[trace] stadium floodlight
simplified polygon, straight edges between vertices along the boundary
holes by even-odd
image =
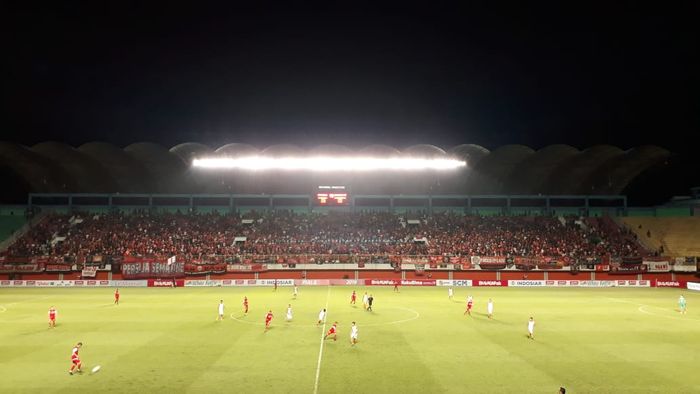
[[[359,171],[363,172],[372,171],[409,171],[432,170],[452,170],[467,166],[466,162],[454,159],[400,158],[352,157],[330,157],[326,156],[312,157],[297,157],[275,158],[260,156],[252,156],[239,158],[214,157],[193,159],[193,167],[213,169],[235,169],[259,171],[264,170],[295,170],[319,172],[344,171]]]

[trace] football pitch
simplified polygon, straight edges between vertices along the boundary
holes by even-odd
[[[398,294],[390,287],[334,287],[299,287],[299,297],[293,300],[291,288],[180,288],[175,289],[121,288],[120,305],[113,305],[113,289],[0,289],[0,393],[49,392],[155,392],[232,393],[556,393],[560,386],[567,387],[567,393],[700,393],[700,376],[697,372],[700,352],[700,293],[675,289],[563,289],[455,288],[455,298],[449,301],[446,288],[401,288]],[[320,308],[329,309],[325,329],[338,320],[338,340],[322,340],[324,327],[316,325]],[[80,341],[84,374],[69,376],[71,347]],[[49,330],[46,313],[52,304],[58,310],[57,327]],[[374,295],[374,312],[364,311],[361,298],[365,291]],[[688,301],[688,314],[679,315],[676,302],[682,293]],[[359,327],[358,344],[351,347],[349,336],[352,321]],[[536,321],[534,341],[527,338],[527,321],[531,315]],[[275,315],[270,331],[264,332],[264,316],[270,308]],[[464,316],[466,298],[470,293],[474,298],[473,316]],[[218,305],[222,298],[225,304],[225,320],[216,322]],[[494,319],[486,318],[487,298],[494,300]],[[287,304],[293,304],[293,321],[285,321]],[[244,316],[241,302],[247,295],[251,311]],[[349,305],[352,289],[358,292],[357,306]],[[96,364],[101,366],[99,373],[89,373]]]

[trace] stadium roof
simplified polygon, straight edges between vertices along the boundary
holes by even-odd
[[[458,158],[467,162],[467,168],[450,175],[441,175],[440,179],[430,180],[431,174],[410,175],[411,179],[378,176],[338,177],[339,182],[350,180],[358,185],[357,190],[370,191],[376,187],[386,193],[389,182],[393,193],[420,194],[427,191],[409,188],[430,188],[431,192],[444,192],[465,194],[614,194],[622,192],[638,176],[670,156],[670,152],[657,146],[647,145],[625,151],[611,145],[597,145],[581,151],[569,145],[551,145],[536,151],[524,145],[506,145],[490,151],[482,146],[470,144],[459,145],[447,150],[428,144],[414,145],[402,150],[387,145],[372,145],[356,150],[340,145],[322,145],[306,150],[294,145],[283,144],[260,148],[240,143],[226,144],[216,149],[194,142],[182,143],[169,149],[153,143],[139,142],[123,148],[100,142],[87,143],[77,148],[55,142],[42,142],[29,149],[13,143],[0,143],[0,165],[10,181],[30,192],[94,192],[161,193],[235,192],[239,190],[274,193],[283,185],[286,192],[295,188],[286,184],[297,178],[278,179],[273,182],[243,174],[207,175],[200,171],[195,173],[190,166],[193,158],[215,156],[236,157],[258,155],[277,157],[303,155],[365,155],[388,157]],[[316,178],[300,177],[305,189]],[[330,174],[321,178],[329,181],[334,177]],[[417,183],[415,177],[426,178]]]

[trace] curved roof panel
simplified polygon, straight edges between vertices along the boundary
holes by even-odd
[[[187,168],[180,158],[163,147],[156,144],[145,142],[130,144],[124,150],[127,154],[133,158],[136,163],[141,165],[146,168],[149,174],[153,176],[153,180],[156,186],[155,191],[165,193],[187,192],[183,187],[184,185],[182,177]]]
[[[247,144],[239,143],[231,143],[222,146],[214,151],[218,155],[222,155],[228,157],[255,156],[260,154],[260,150],[251,145]]]
[[[543,192],[549,194],[555,194],[564,195],[584,193],[584,194],[593,192],[582,184],[588,177],[607,161],[624,153],[622,150],[617,147],[609,145],[596,145],[569,157],[562,161],[549,175],[543,184]]]
[[[142,164],[138,162],[131,156],[121,149],[111,144],[100,142],[90,142],[79,147],[78,150],[100,163],[109,171],[119,188],[118,192],[127,193],[136,193],[151,192],[155,191],[153,179],[151,175]]]
[[[385,145],[373,144],[375,145],[370,145],[358,150],[358,154],[362,155],[366,155],[388,157],[397,157],[401,155],[401,152],[396,148]]]
[[[446,152],[442,149],[434,145],[426,144],[420,144],[411,146],[403,150],[403,155],[413,157],[434,158],[440,158],[446,156]]]
[[[187,142],[175,146],[170,149],[170,152],[174,154],[180,158],[188,167],[194,158],[201,156],[208,156],[214,154],[211,148],[205,145],[198,143],[191,142]]]
[[[300,155],[304,154],[304,150],[295,145],[289,144],[276,144],[268,147],[262,150],[262,154],[269,156],[275,157],[292,156]]]
[[[634,178],[648,168],[670,156],[670,152],[660,147],[651,145],[647,145],[631,149],[620,155],[614,157],[604,163],[586,179],[581,183],[582,187],[581,194],[588,190],[596,194],[620,194]]]
[[[117,187],[115,182],[105,167],[98,162],[69,145],[57,142],[42,142],[33,146],[31,150],[54,161],[57,165],[61,167],[75,183],[77,188],[76,191],[83,193],[109,193],[117,191]]]
[[[352,150],[346,146],[334,144],[329,144],[325,145],[320,145],[309,150],[308,153],[315,156],[350,156],[354,154]]]
[[[536,153],[531,155],[514,168],[510,174],[503,192],[511,194],[537,194],[542,193],[545,187],[544,183],[551,173],[555,171],[557,167],[567,159],[579,154],[579,150],[571,146],[558,144],[559,145],[550,145],[537,151]]]
[[[454,147],[447,151],[448,155],[456,157],[461,159],[467,162],[467,167],[475,167],[481,159],[490,154],[489,150],[479,145],[471,144],[463,144]]]
[[[494,150],[488,155],[482,158],[473,169],[474,170],[469,182],[470,193],[489,194],[502,193],[506,181],[513,169],[527,158],[535,153],[533,149],[523,145],[505,145]]]
[[[24,180],[34,192],[55,193],[66,192],[70,190],[75,190],[76,186],[70,176],[56,163],[52,160],[15,143],[0,142],[0,162]]]

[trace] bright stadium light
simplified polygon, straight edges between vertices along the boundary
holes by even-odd
[[[238,158],[202,158],[193,160],[193,166],[202,168],[219,169],[266,170],[296,170],[320,172],[341,171],[362,171],[362,172],[383,170],[398,171],[443,170],[451,170],[466,166],[466,162],[454,159],[399,158],[346,157],[314,157],[302,158],[298,157],[274,158],[259,156]]]

